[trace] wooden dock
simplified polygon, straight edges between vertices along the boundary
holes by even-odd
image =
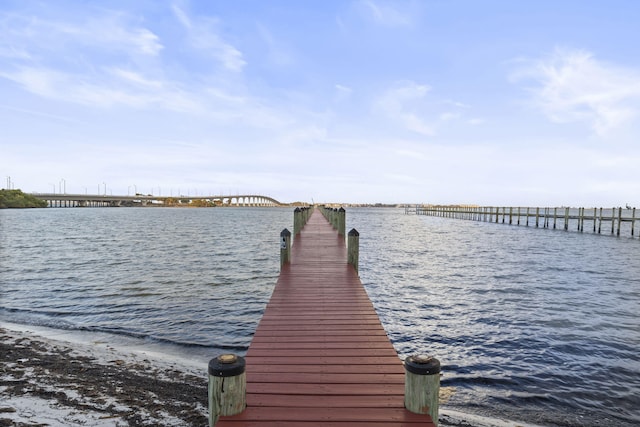
[[[414,414],[404,408],[404,367],[388,338],[353,266],[347,263],[347,250],[344,237],[338,234],[316,208],[300,233],[295,236],[291,250],[291,262],[284,265],[271,298],[256,331],[246,357],[246,409],[239,415],[221,417],[216,425],[221,427],[318,426],[434,426],[429,416]]]
[[[416,206],[405,208],[405,214],[412,214],[471,220],[514,225],[533,226],[537,228],[570,230],[574,229],[579,232],[591,231],[592,234],[609,234],[619,236],[629,233],[632,239],[636,236],[636,221],[640,221],[640,217],[636,216],[636,209],[631,207],[596,208],[542,207],[492,207],[470,206]],[[587,228],[584,227],[587,221]],[[610,229],[610,233],[606,232]]]

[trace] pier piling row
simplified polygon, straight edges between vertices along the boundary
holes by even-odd
[[[595,234],[606,234],[610,230],[609,234],[617,236],[628,234],[633,238],[637,236],[635,223],[640,220],[636,215],[636,208],[624,208],[620,207],[606,208],[599,208],[539,207],[488,207],[466,206],[417,206],[413,208],[405,208],[405,214],[414,213],[418,215],[423,215],[515,225],[531,226],[538,228],[573,230],[580,232],[585,232],[585,221],[587,225],[586,231]]]

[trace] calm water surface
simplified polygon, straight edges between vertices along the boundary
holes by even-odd
[[[397,209],[348,209],[346,226],[360,231],[360,276],[398,352],[403,356],[417,352],[434,354],[443,363],[443,386],[453,393],[446,406],[476,413],[530,421],[549,426],[627,426],[640,425],[640,240],[402,214]],[[279,232],[286,227],[292,230],[292,209],[272,208],[190,209],[138,208],[0,210],[0,320],[41,325],[62,329],[104,332],[204,359],[223,350],[245,352],[276,281],[279,269]]]

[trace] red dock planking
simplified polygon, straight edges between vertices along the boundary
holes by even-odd
[[[239,415],[220,418],[216,425],[221,427],[316,426],[420,426],[433,427],[430,416],[411,413],[404,408],[404,367],[388,338],[353,266],[348,264],[345,241],[324,218],[319,210],[315,210],[300,233],[294,238],[290,263],[284,265],[271,298],[256,331],[246,357],[247,389],[247,408]]]

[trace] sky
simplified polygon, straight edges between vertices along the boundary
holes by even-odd
[[[146,0],[130,1],[0,0],[0,186],[31,192],[57,192],[97,194],[214,195],[261,194],[286,202],[477,204],[491,206],[640,206],[640,2],[633,0],[408,0],[334,0],[312,1],[276,0]]]

